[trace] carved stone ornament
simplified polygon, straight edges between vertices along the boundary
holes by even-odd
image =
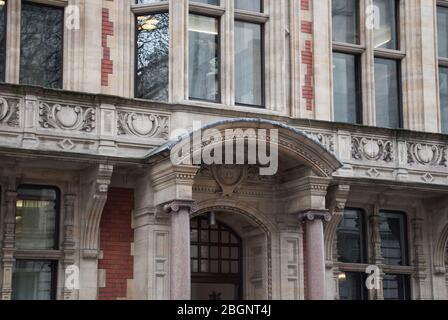
[[[8,99],[3,97],[0,97],[0,125],[4,124],[11,127],[15,127],[19,126],[19,102],[12,99]]]
[[[119,135],[131,135],[143,138],[157,138],[168,139],[169,131],[169,120],[168,116],[164,116],[153,114],[149,114],[130,112],[118,112],[118,116],[117,125]]]
[[[326,221],[327,222],[331,221],[332,217],[332,215],[326,210],[310,210],[300,213],[299,214],[299,219],[304,221],[308,220],[309,221],[313,221],[317,219],[321,219]]]
[[[381,160],[388,163],[392,162],[394,160],[393,155],[393,142],[388,140],[384,140],[371,138],[361,137],[352,137],[352,157],[357,160],[363,160],[376,161]]]
[[[58,129],[72,131],[92,132],[95,128],[96,124],[96,112],[94,108],[74,105],[66,105],[55,103],[53,104],[42,102],[39,107],[39,122],[42,128],[51,129]]]
[[[428,166],[440,166],[447,167],[448,151],[448,146],[432,144],[411,143],[407,143],[408,159],[408,164],[418,164]]]
[[[164,212],[169,213],[178,213],[183,209],[185,209],[189,211],[189,212],[193,212],[197,210],[197,206],[195,202],[192,200],[176,200],[163,205],[163,208]]]
[[[214,178],[220,187],[222,193],[224,197],[230,197],[246,178],[248,173],[247,166],[241,165],[218,165],[210,167]]]
[[[335,151],[334,139],[334,135],[330,133],[310,132],[306,132],[307,135],[312,139],[318,142],[324,146],[329,151],[334,153]]]

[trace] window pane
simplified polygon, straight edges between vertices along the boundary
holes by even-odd
[[[441,117],[442,133],[448,133],[448,68],[443,67],[439,67],[439,77],[440,97]]]
[[[399,81],[399,61],[387,59],[375,58],[375,89],[377,127],[400,128],[400,108],[401,110],[400,102]]]
[[[212,5],[220,5],[219,0],[191,0],[191,2],[195,2],[200,3]]]
[[[333,77],[334,99],[334,115],[335,121],[340,122],[357,123],[360,116],[358,113],[360,109],[359,106],[359,86],[357,74],[357,56],[349,54],[337,53],[333,53]]]
[[[52,88],[62,88],[63,66],[63,32],[64,8],[37,5],[27,2],[22,2],[21,25],[21,47],[20,70],[20,83],[25,84],[42,86]]]
[[[208,101],[219,102],[219,49],[219,19],[191,14],[189,20],[189,94],[191,99],[208,100]]]
[[[394,0],[374,0],[374,6],[378,9],[378,14],[379,22],[375,22],[378,27],[374,29],[374,40],[375,48],[398,49],[397,20],[398,13],[397,12],[397,2]]]
[[[18,199],[16,205],[16,247],[19,249],[49,250],[57,248],[56,238],[57,222],[57,192],[53,189],[32,189],[20,188],[18,191]]]
[[[384,300],[410,300],[410,281],[409,276],[405,275],[396,275],[386,274],[383,280],[384,296]]]
[[[263,75],[262,48],[263,44],[262,35],[262,26],[258,24],[236,21],[235,24],[235,50],[236,54],[235,61],[235,89],[236,95],[235,99],[237,104],[254,105],[261,106],[264,104],[262,79]]]
[[[406,220],[404,215],[400,213],[382,212],[381,215],[381,221],[379,229],[381,240],[382,255],[386,264],[391,265],[400,265],[402,266],[407,265],[407,255],[406,226]]]
[[[55,263],[50,261],[34,261],[16,260],[12,278],[12,300],[50,300],[54,298],[53,290],[54,291],[53,279],[54,277]]]
[[[153,15],[137,16],[137,58],[136,91],[136,97],[146,99],[160,101],[168,101],[169,53],[169,17],[168,13],[162,13]]]
[[[438,53],[440,57],[448,58],[448,40],[447,36],[448,32],[448,8],[444,7],[437,7],[437,14],[438,36]]]
[[[235,9],[239,9],[251,11],[260,12],[262,11],[262,1],[260,0],[235,0]]]
[[[344,216],[337,229],[337,241],[339,261],[349,263],[360,263],[364,262],[364,256],[363,252],[364,247],[363,238],[364,227],[363,212],[360,210],[345,209]]]
[[[347,272],[340,275],[339,280],[339,295],[341,300],[367,300],[368,296],[365,284],[365,276],[361,273]]]
[[[356,44],[359,43],[359,17],[358,0],[332,0],[332,17],[333,41],[339,42]]]
[[[6,51],[5,53],[6,47],[6,4],[5,2],[2,6],[0,3],[0,82],[6,81],[5,80],[5,69]]]

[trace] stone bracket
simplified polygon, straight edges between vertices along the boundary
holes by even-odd
[[[84,214],[82,226],[82,238],[81,240],[82,256],[87,259],[95,259],[98,257],[99,249],[99,228],[102,212],[107,199],[107,195],[110,184],[113,171],[113,165],[100,164],[88,175],[86,186],[83,188],[87,190],[83,198],[85,205],[83,209]]]

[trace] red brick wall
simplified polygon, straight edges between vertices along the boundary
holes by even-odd
[[[302,87],[302,97],[306,102],[306,108],[309,112],[313,110],[314,97],[313,86],[313,62],[312,39],[313,24],[312,21],[303,19],[301,22],[301,33],[307,36],[304,47],[301,52],[302,65],[304,65],[305,79],[304,83]],[[301,10],[305,12],[310,13],[311,9],[310,0],[301,0]]]
[[[100,248],[102,252],[102,259],[99,260],[98,268],[106,271],[106,286],[99,289],[99,300],[106,300],[123,299],[127,297],[127,280],[133,278],[133,258],[131,255],[131,244],[133,241],[133,231],[131,226],[132,212],[134,205],[133,190],[129,189],[115,188],[111,188],[108,193],[108,199],[104,208],[100,224]]]
[[[109,82],[108,80],[110,74],[113,74],[113,62],[110,57],[110,47],[108,47],[108,36],[114,36],[114,24],[110,20],[109,13],[109,9],[103,7],[102,12],[102,41],[103,55],[101,65],[101,86],[108,86]]]

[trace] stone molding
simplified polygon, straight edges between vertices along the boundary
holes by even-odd
[[[90,180],[88,183],[87,192],[84,201],[86,204],[83,211],[85,215],[83,217],[81,242],[82,254],[85,259],[97,259],[99,252],[99,228],[102,212],[107,199],[107,195],[114,167],[112,165],[98,164],[91,174]]]
[[[327,222],[331,221],[332,217],[329,211],[327,210],[315,210],[311,209],[304,212],[299,213],[299,220],[304,221],[313,221],[319,219],[320,219]]]

